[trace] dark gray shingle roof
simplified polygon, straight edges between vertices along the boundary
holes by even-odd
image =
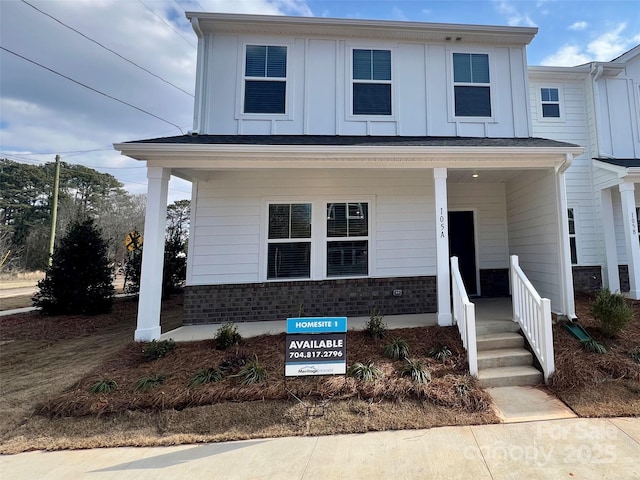
[[[541,138],[489,138],[467,137],[427,137],[405,136],[343,136],[321,135],[180,135],[182,136],[165,137],[132,141],[125,143],[148,144],[175,144],[208,145],[222,144],[229,145],[302,145],[351,146],[414,146],[421,147],[425,146],[444,147],[556,147],[560,148],[577,147],[578,145]]]
[[[616,159],[618,158],[601,158],[597,157],[593,159],[603,162],[614,165],[625,167],[640,167],[640,159],[636,158]]]

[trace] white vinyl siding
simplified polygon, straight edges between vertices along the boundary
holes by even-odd
[[[432,170],[417,172],[361,170],[314,171],[312,176],[303,171],[280,170],[259,172],[217,171],[210,182],[198,182],[197,214],[192,229],[189,260],[189,285],[262,282],[266,280],[266,202],[297,203],[314,202],[314,217],[316,224],[326,221],[326,213],[315,207],[331,201],[368,201],[371,218],[369,235],[370,277],[411,276],[435,275],[436,268],[433,185]],[[312,279],[323,279],[322,269],[312,273]],[[315,265],[321,265],[324,257],[316,254]]]
[[[556,208],[555,175],[551,172],[546,173],[528,172],[519,179],[509,182],[506,188],[507,200],[507,214],[510,255],[518,255],[521,267],[541,296],[550,299],[553,311],[561,311],[561,286],[559,270],[560,265],[558,216]]]

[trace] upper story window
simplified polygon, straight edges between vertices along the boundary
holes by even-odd
[[[491,100],[490,75],[489,70],[489,54],[453,53],[453,60],[454,82],[454,94],[455,116],[460,117],[492,117]]]
[[[352,106],[353,115],[392,115],[392,107],[391,58],[391,50],[384,50],[354,49],[352,61],[352,81],[353,85]]]
[[[542,118],[561,118],[560,107],[559,88],[541,88],[540,91],[541,104]]]
[[[243,112],[253,114],[285,114],[286,98],[287,58],[287,46],[246,45],[245,66],[244,105]]]

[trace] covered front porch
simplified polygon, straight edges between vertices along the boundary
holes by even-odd
[[[435,318],[438,325],[451,325],[450,253],[459,255],[472,294],[486,296],[492,288],[509,295],[509,255],[520,254],[521,264],[542,296],[550,297],[553,311],[574,317],[564,173],[581,147],[540,139],[266,136],[214,136],[174,137],[115,145],[126,155],[148,162],[149,192],[138,323],[135,339],[141,341],[160,338],[159,311],[166,191],[170,174],[193,181],[192,222],[187,278],[187,323],[213,324],[228,321],[278,321],[302,311],[305,316],[338,315],[366,319],[372,308],[379,308],[388,320],[419,313],[421,323]],[[272,205],[309,213],[305,267],[287,270],[303,273],[303,278],[273,278],[270,244],[294,243],[290,231],[286,240],[271,239]],[[362,206],[367,213],[359,217],[361,234],[348,242],[354,253],[344,257],[363,260],[362,271],[341,263],[348,275],[338,276],[330,258],[332,237],[329,231],[330,206],[341,205],[354,216]],[[459,212],[464,212],[467,219],[451,228]]]

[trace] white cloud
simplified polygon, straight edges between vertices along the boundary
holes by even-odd
[[[609,61],[617,57],[637,44],[640,40],[640,34],[636,34],[631,36],[624,36],[623,33],[628,25],[624,22],[619,24],[611,30],[601,34],[591,41],[583,48],[577,45],[569,44],[563,46],[554,54],[542,60],[542,64],[553,66],[573,66],[586,63],[592,61]]]
[[[507,17],[507,22],[509,26],[523,26],[534,27],[538,25],[530,18],[529,13],[521,13],[514,4],[506,0],[493,0],[499,13]]]
[[[581,31],[584,30],[588,27],[588,23],[584,21],[579,21],[574,23],[567,28],[570,30],[577,31]]]
[[[401,9],[395,6],[392,9],[392,15],[393,19],[401,21],[407,21],[408,19],[407,17]]]

